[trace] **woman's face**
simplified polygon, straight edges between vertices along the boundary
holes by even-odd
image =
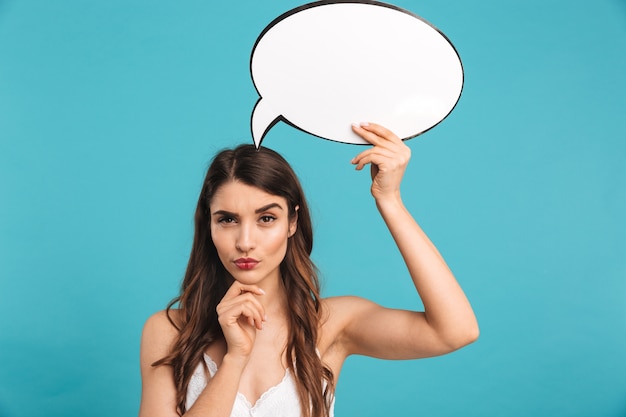
[[[286,253],[288,239],[296,230],[296,218],[290,221],[287,202],[285,198],[270,194],[258,188],[247,185],[237,181],[230,181],[219,187],[210,203],[212,238],[220,259],[228,272],[240,283],[261,285],[269,280],[277,282],[280,278],[279,267]]]

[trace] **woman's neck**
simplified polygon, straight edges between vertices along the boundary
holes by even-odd
[[[266,281],[259,285],[265,293],[264,295],[258,298],[265,310],[265,314],[269,317],[271,316],[278,317],[285,317],[288,309],[287,296],[286,289],[280,276],[278,276],[276,280]]]

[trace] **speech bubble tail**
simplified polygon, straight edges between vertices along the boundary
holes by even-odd
[[[251,118],[251,130],[254,143],[258,150],[265,136],[272,127],[281,120],[281,115],[271,109],[261,97],[257,102],[253,110]]]

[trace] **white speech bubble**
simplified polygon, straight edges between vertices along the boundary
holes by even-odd
[[[254,85],[260,97],[252,112],[251,127],[254,144],[259,147],[266,134],[277,122],[282,121],[318,137],[344,143],[361,144],[367,143],[351,130],[351,124],[357,122],[376,122],[389,128],[404,140],[417,136],[438,124],[453,110],[460,97],[463,86],[463,68],[457,51],[443,33],[415,14],[388,4],[371,1],[319,1],[290,10],[272,21],[260,34],[252,51],[250,69]]]

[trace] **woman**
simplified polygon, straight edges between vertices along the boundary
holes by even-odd
[[[143,330],[141,350],[142,392],[140,417],[207,416],[291,416],[324,417],[333,415],[334,389],[342,366],[348,355],[357,354],[388,359],[413,359],[445,354],[474,341],[478,336],[478,326],[470,304],[441,256],[404,207],[400,195],[400,184],[411,151],[396,135],[378,124],[353,125],[353,131],[374,146],[362,152],[352,160],[358,171],[370,163],[372,176],[371,192],[379,210],[402,254],[415,287],[423,302],[424,312],[387,309],[359,297],[320,298],[315,269],[309,257],[312,247],[312,231],[307,205],[298,180],[288,164],[273,151],[246,146],[218,154],[209,168],[196,210],[194,242],[181,293],[165,310],[149,318]],[[170,308],[178,301],[178,309]]]

